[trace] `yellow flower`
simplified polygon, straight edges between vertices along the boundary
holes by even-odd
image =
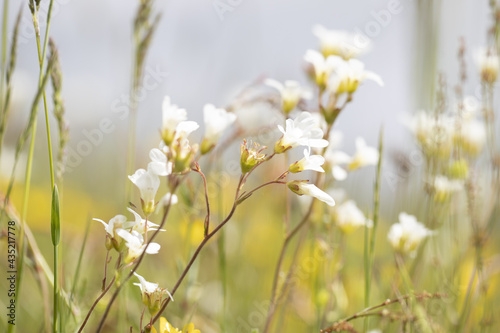
[[[201,333],[200,330],[196,329],[195,328],[193,323],[188,323],[190,324],[185,325],[182,331],[180,331],[176,328],[175,328],[163,317],[161,317],[160,320],[160,328],[159,326],[160,333]],[[151,332],[153,333],[157,333],[156,329],[153,326]]]
[[[200,330],[196,329],[195,328],[193,323],[188,323],[190,324],[185,325],[182,331],[182,333],[200,333]]]

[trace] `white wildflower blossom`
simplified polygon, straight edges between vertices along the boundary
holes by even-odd
[[[336,206],[333,211],[333,218],[336,224],[340,229],[343,232],[347,234],[351,233],[359,227],[364,226],[372,227],[373,222],[365,217],[362,211],[358,208],[356,204],[353,200],[350,200]]]
[[[161,246],[156,243],[144,244],[144,239],[142,235],[138,232],[133,229],[131,233],[123,229],[116,230],[118,235],[125,240],[125,245],[128,249],[127,255],[124,261],[128,263],[135,261],[144,251],[148,254],[157,254]]]
[[[326,203],[330,206],[334,206],[335,202],[333,198],[328,194],[317,187],[313,184],[306,183],[307,181],[298,180],[294,180],[287,183],[287,185],[291,191],[299,195],[306,195],[314,197],[321,201]]]
[[[153,317],[159,311],[165,300],[164,296],[168,295],[169,298],[173,301],[172,295],[165,289],[159,287],[158,284],[146,281],[145,278],[135,272],[134,271],[134,275],[139,279],[140,283],[135,283],[133,284],[140,287],[142,298],[143,303],[147,306],[150,313]]]
[[[311,91],[305,88],[301,87],[300,83],[296,81],[290,80],[285,81],[284,84],[275,80],[271,79],[267,79],[263,82],[267,85],[276,89],[280,93],[282,104],[283,113],[287,114],[296,108],[299,102],[303,99],[311,99],[312,95]]]
[[[434,200],[440,202],[444,202],[451,198],[452,195],[457,192],[462,190],[464,187],[463,181],[455,179],[450,179],[445,176],[439,175],[433,179],[432,185],[434,192]]]
[[[338,150],[339,145],[340,146],[343,136],[341,132],[337,131],[331,131],[329,139],[330,143],[324,155],[328,168],[330,169],[335,180],[345,180],[347,177],[347,170],[341,165],[348,165],[351,161],[351,157],[344,152]]]
[[[319,172],[324,172],[324,170],[321,166],[325,163],[325,158],[320,155],[310,155],[310,149],[304,149],[304,158],[296,162],[289,166],[289,172],[296,173],[307,170],[311,170]]]
[[[310,113],[306,112],[302,112],[294,119],[286,119],[286,130],[280,125],[278,125],[279,130],[284,134],[276,143],[274,149],[277,154],[282,153],[292,148],[299,146],[299,145],[311,147],[325,147],[328,145],[328,141],[323,139],[323,132],[321,128],[317,127],[317,123]]]
[[[337,56],[330,56],[330,62],[333,67],[333,72],[329,78],[327,88],[331,92],[335,94],[342,94],[344,93],[351,94],[355,92],[360,84],[367,80],[371,80],[377,83],[378,85],[383,86],[384,84],[380,76],[370,71],[365,70],[365,66],[364,63],[356,59],[345,60]]]
[[[159,149],[155,148],[150,151],[149,156],[151,161],[148,165],[148,170],[160,176],[166,176],[172,173],[172,163],[168,162],[166,154]]]
[[[321,25],[317,24],[312,29],[314,35],[319,39],[321,51],[325,57],[332,55],[336,55],[346,59],[355,58],[369,50],[371,42],[361,34],[338,30],[330,30]]]
[[[495,83],[498,77],[500,66],[500,59],[498,54],[494,48],[487,48],[478,50],[476,56],[479,69],[482,81],[491,84]]]
[[[204,117],[205,129],[205,133],[203,141],[201,145],[201,153],[204,154],[209,152],[216,144],[220,137],[223,133],[236,119],[236,114],[228,112],[224,109],[218,108],[211,104],[206,104],[203,111]]]
[[[150,169],[146,170],[142,169],[138,169],[134,174],[129,176],[129,179],[139,188],[140,192],[142,207],[144,213],[147,216],[153,212],[156,204],[155,199],[156,194],[158,190],[160,184],[160,180],[158,175]]]
[[[135,222],[132,222],[133,224],[131,228],[141,234],[143,234],[148,231],[153,231],[158,230],[159,225],[152,222],[148,220],[147,223],[147,229],[146,226],[146,220],[142,218],[139,214],[132,209],[131,208],[127,208],[127,210],[133,214],[135,218]],[[164,231],[163,228],[162,231]],[[124,228],[127,229],[129,228]]]
[[[356,147],[356,151],[349,164],[348,168],[352,171],[364,166],[377,165],[379,157],[379,153],[377,149],[372,147],[367,146],[366,142],[363,138],[357,137],[355,143]]]
[[[388,234],[388,239],[395,250],[403,254],[408,254],[413,255],[419,244],[427,237],[433,234],[433,232],[427,229],[422,223],[418,222],[416,217],[403,212],[399,214],[399,222],[392,225]]]
[[[429,155],[436,155],[444,157],[449,155],[453,146],[455,123],[454,119],[446,115],[432,115],[424,111],[420,111],[405,122],[413,133],[425,153]]]
[[[328,82],[330,75],[334,69],[337,64],[332,55],[326,58],[319,52],[314,50],[308,50],[304,56],[304,60],[312,66],[312,70],[311,75],[315,82],[321,89],[325,88]]]

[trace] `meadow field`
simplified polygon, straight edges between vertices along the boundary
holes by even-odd
[[[339,2],[289,0],[140,1],[3,0],[0,64],[0,332],[276,333],[281,332],[499,332],[500,280],[500,163],[499,73],[500,69],[500,4],[495,0],[390,0]]]

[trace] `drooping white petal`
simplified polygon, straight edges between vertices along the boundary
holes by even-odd
[[[330,206],[334,206],[335,202],[332,197],[325,192],[320,189],[313,184],[304,184],[301,186],[301,190],[305,193],[304,194],[312,196],[323,202],[324,202]]]
[[[148,169],[159,176],[165,176],[171,174],[172,170],[172,165],[167,160],[166,154],[159,149],[155,148],[150,151],[149,156],[151,161],[148,165]]]

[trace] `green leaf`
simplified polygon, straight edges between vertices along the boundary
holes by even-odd
[[[51,230],[52,242],[54,246],[58,246],[60,239],[60,217],[59,200],[59,196],[58,192],[57,185],[54,185],[52,196],[51,219]]]

